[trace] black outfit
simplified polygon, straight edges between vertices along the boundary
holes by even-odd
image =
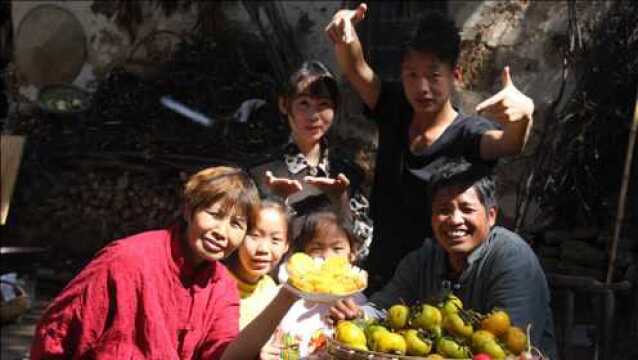
[[[434,143],[419,154],[413,154],[409,148],[409,128],[413,115],[413,110],[405,96],[401,84],[391,83],[383,83],[375,109],[368,109],[368,116],[377,123],[379,132],[379,143],[377,151],[375,176],[371,197],[371,216],[374,224],[373,237],[367,262],[367,267],[370,271],[369,288],[370,293],[378,289],[392,277],[395,267],[403,257],[420,246],[426,238],[432,235],[430,220],[431,202],[427,195],[428,181],[436,161],[444,157],[464,156],[468,161],[481,161],[493,167],[497,161],[485,161],[480,158],[480,142],[482,134],[487,130],[498,129],[498,125],[482,117],[459,114]]]

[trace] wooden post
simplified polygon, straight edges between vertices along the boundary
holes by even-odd
[[[25,140],[25,136],[6,135],[2,135],[0,140],[1,166],[2,170],[1,177],[1,199],[0,224],[4,226],[8,214],[12,195],[19,168]]]
[[[617,248],[624,216],[626,197],[628,190],[633,155],[633,151],[638,131],[638,92],[636,98],[633,121],[630,132],[622,180],[619,200],[616,220],[614,230],[614,234],[610,251],[608,268],[606,282],[608,285],[612,281],[615,263]]]

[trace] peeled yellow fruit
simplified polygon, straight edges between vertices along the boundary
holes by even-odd
[[[302,277],[292,276],[290,276],[289,279],[290,283],[296,288],[302,291],[307,292],[313,292],[314,290],[314,284],[310,282]]]
[[[343,279],[334,283],[333,282],[330,292],[337,295],[344,295],[352,293],[360,289],[364,286],[360,281],[353,279]]]
[[[364,273],[354,268],[349,262],[348,258],[339,256],[330,257],[322,262],[312,258],[304,253],[295,253],[290,258],[286,266],[289,276],[289,283],[296,288],[307,293],[313,293],[343,295],[351,294],[364,288],[366,284],[366,279]]]
[[[326,259],[321,265],[321,272],[332,273],[343,273],[347,271],[350,266],[350,263],[347,257],[343,256],[334,256]]]
[[[312,272],[316,270],[317,266],[312,258],[308,255],[304,253],[298,252],[291,256],[287,263],[287,269],[289,276],[300,276],[306,273]]]

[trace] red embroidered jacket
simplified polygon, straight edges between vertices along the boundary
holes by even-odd
[[[146,232],[113,242],[99,252],[95,259],[74,278],[49,306],[38,324],[31,350],[31,360],[56,358],[73,359],[215,359],[220,358],[227,345],[238,335],[239,297],[236,284],[222,264],[217,261],[196,272],[185,261],[180,248],[180,231],[178,225],[169,229]]]

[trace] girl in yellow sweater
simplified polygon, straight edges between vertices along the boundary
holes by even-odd
[[[249,230],[244,241],[233,255],[228,260],[228,268],[236,280],[240,294],[240,330],[250,323],[271,301],[277,293],[278,286],[269,275],[277,266],[289,247],[289,221],[285,206],[280,202],[273,200],[263,200],[261,204],[258,217],[254,227]]]

